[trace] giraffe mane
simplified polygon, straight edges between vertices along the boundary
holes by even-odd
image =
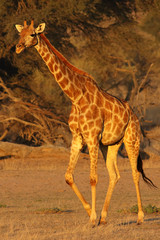
[[[94,80],[93,77],[86,72],[82,70],[79,69],[70,63],[58,50],[54,47],[43,33],[40,34],[40,35],[43,40],[44,40],[47,45],[60,60],[71,70],[72,70],[77,73],[84,76],[88,77]]]

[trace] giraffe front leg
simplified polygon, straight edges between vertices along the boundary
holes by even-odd
[[[91,215],[91,208],[89,204],[86,201],[76,185],[74,181],[73,175],[76,164],[79,156],[80,150],[82,147],[82,138],[79,134],[78,136],[74,136],[72,142],[70,158],[69,164],[66,172],[65,177],[66,183],[70,186],[77,196],[81,202],[84,208],[89,216]]]
[[[90,221],[93,227],[95,226],[96,222],[97,215],[96,214],[96,186],[98,181],[97,170],[97,164],[98,154],[98,150],[99,146],[97,141],[97,144],[92,146],[88,146],[89,150],[90,160],[91,161],[90,166],[90,180],[92,196],[92,206],[90,218]]]

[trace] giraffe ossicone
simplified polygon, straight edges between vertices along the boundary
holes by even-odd
[[[131,165],[133,178],[135,184],[138,204],[138,223],[143,222],[143,214],[139,186],[139,176],[141,172],[144,180],[154,186],[151,180],[146,177],[143,171],[142,165],[142,161],[139,155],[140,139],[140,128],[138,119],[126,101],[117,98],[103,91],[97,84],[91,75],[77,68],[67,61],[67,59],[57,50],[56,50],[43,33],[45,28],[45,23],[41,24],[35,29],[33,19],[29,26],[25,20],[23,25],[15,25],[20,35],[19,42],[16,47],[16,51],[18,54],[26,48],[34,46],[40,55],[62,90],[70,99],[72,103],[72,107],[69,119],[69,126],[73,136],[71,147],[70,160],[65,176],[66,181],[71,187],[83,205],[90,218],[91,223],[95,226],[96,220],[96,185],[98,181],[97,171],[98,149],[100,148],[104,157],[109,174],[109,185],[103,208],[101,214],[100,223],[106,223],[106,218],[111,197],[115,186],[120,177],[119,171],[117,165],[117,156],[118,150],[122,143],[124,142]],[[88,146],[90,158],[90,180],[92,196],[92,202],[91,207],[86,201],[74,181],[73,175],[78,159],[80,151],[84,145]]]

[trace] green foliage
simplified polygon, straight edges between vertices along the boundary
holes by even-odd
[[[4,204],[0,204],[0,208],[7,208],[7,205]]]
[[[132,206],[129,210],[129,212],[134,213],[138,213],[138,205],[136,205]]]
[[[157,206],[153,206],[150,204],[145,207],[144,205],[143,209],[144,213],[151,214],[156,213],[160,213],[160,208],[156,207]],[[138,205],[135,205],[133,206],[129,209],[122,209],[118,211],[121,213],[136,213],[137,215],[138,211]]]
[[[160,213],[160,208],[155,207],[157,206],[152,206],[150,203],[148,206],[144,207],[144,212],[149,214],[154,213]]]

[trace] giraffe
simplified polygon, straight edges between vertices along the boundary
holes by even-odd
[[[120,174],[117,165],[117,156],[118,150],[122,143],[124,142],[131,166],[134,184],[136,189],[138,205],[138,218],[137,223],[139,224],[143,222],[144,214],[142,208],[139,184],[139,177],[141,172],[144,181],[145,181],[153,186],[155,186],[152,182],[144,173],[142,166],[142,161],[139,154],[140,142],[140,127],[138,119],[126,101],[117,98],[103,91],[97,84],[93,77],[69,63],[65,57],[57,50],[51,44],[44,34],[45,23],[41,23],[37,28],[34,28],[34,21],[32,20],[29,26],[25,20],[23,25],[15,25],[20,35],[20,39],[16,47],[16,53],[18,54],[28,47],[35,47],[62,90],[70,99],[72,103],[71,113],[70,114],[68,123],[72,134],[72,140],[69,164],[65,176],[66,183],[71,187],[81,202],[88,215],[89,215],[91,224],[95,226],[97,217],[96,212],[96,186],[98,181],[97,170],[98,153],[99,147],[105,160],[109,175],[109,185],[105,200],[101,213],[99,224],[105,224],[109,205],[114,188],[120,177]],[[90,205],[85,199],[79,190],[74,180],[74,172],[78,159],[81,150],[84,145],[88,146],[90,161],[90,181],[92,197],[92,204]]]

